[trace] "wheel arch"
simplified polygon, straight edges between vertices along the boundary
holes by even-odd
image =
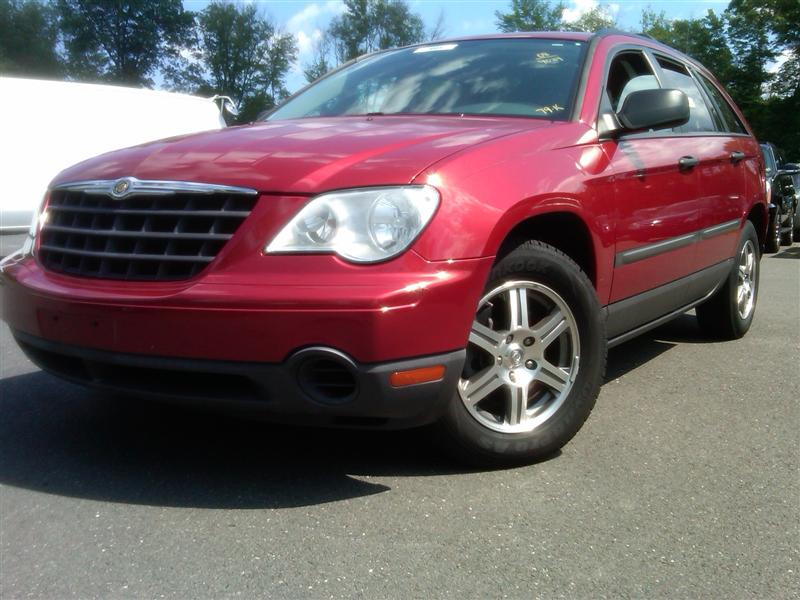
[[[553,210],[528,217],[516,223],[503,235],[496,252],[497,261],[527,240],[537,240],[548,244],[563,252],[575,261],[588,276],[597,291],[599,272],[595,240],[586,221],[576,212],[565,210]]]

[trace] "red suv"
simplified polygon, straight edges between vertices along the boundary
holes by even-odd
[[[54,180],[24,248],[2,264],[3,316],[23,350],[42,368],[76,382],[106,389],[259,407],[277,419],[334,425],[398,428],[436,423],[446,446],[473,462],[520,462],[553,452],[576,434],[593,407],[604,372],[607,349],[695,307],[702,326],[722,338],[740,338],[750,326],[757,297],[760,249],[767,225],[764,170],[759,147],[741,114],[707,69],[656,41],[626,34],[534,33],[451,40],[380,52],[350,62],[288,100],[262,123],[161,141],[107,154],[67,169]]]

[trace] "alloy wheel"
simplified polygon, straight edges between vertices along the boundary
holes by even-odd
[[[752,312],[755,304],[757,273],[757,269],[756,250],[751,240],[747,240],[742,248],[739,257],[736,299],[739,317],[743,320],[747,319]]]
[[[468,412],[485,427],[503,433],[531,432],[550,419],[563,404],[570,392],[578,372],[580,349],[579,333],[574,315],[562,297],[551,288],[532,281],[511,281],[493,289],[482,298],[470,333],[465,368],[458,386],[459,395]]]

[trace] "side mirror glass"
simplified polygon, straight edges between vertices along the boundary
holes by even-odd
[[[210,99],[219,105],[220,111],[224,114],[226,113],[233,117],[237,117],[239,113],[238,109],[235,103],[230,97],[226,96],[216,95]]]
[[[616,114],[617,119],[625,132],[631,132],[644,131],[652,129],[666,129],[676,127],[687,123],[690,117],[690,110],[688,97],[684,92],[674,89],[659,89],[632,91],[625,99],[622,106]]]

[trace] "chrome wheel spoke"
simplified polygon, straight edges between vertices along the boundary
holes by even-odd
[[[505,340],[505,335],[495,331],[474,320],[469,336],[469,341],[474,344],[493,355],[496,353],[498,346]]]
[[[528,395],[526,387],[512,386],[510,390],[507,409],[507,418],[509,425],[515,426],[524,422],[526,416]]]
[[[546,317],[536,324],[534,331],[535,338],[539,341],[540,346],[544,349],[548,348],[559,336],[567,330],[568,325],[561,311],[557,307]]]
[[[563,391],[569,382],[570,378],[570,374],[564,369],[553,364],[548,361],[542,361],[539,365],[538,371],[533,375],[536,380],[555,390],[559,393]]]
[[[479,402],[485,398],[492,392],[504,384],[496,367],[492,365],[465,381],[462,385],[462,389],[469,405],[474,406]]]
[[[521,329],[527,329],[529,326],[527,289],[523,288],[513,288],[508,291],[508,298],[510,314],[510,330]]]

